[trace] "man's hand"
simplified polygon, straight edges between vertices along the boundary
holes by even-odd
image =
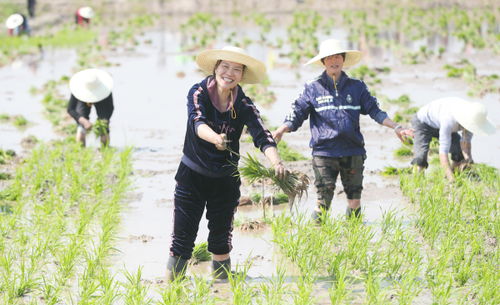
[[[395,127],[394,130],[400,141],[404,143],[409,137],[413,138],[414,134],[414,130],[412,129],[404,128],[403,126],[399,125]]]
[[[282,138],[284,133],[289,131],[289,129],[287,125],[283,125],[279,127],[279,128],[272,132],[272,136],[274,139],[276,143],[278,143],[280,142]]]

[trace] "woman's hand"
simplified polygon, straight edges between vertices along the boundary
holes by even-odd
[[[227,149],[227,142],[228,144],[229,140],[227,140],[227,135],[223,133],[219,134],[218,135],[218,139],[217,137],[215,145],[218,150],[223,151]]]
[[[87,131],[91,129],[92,127],[92,123],[90,121],[83,117],[80,117],[78,120],[78,121]]]
[[[274,165],[275,175],[280,179],[284,179],[288,175],[288,171],[285,167],[281,161],[275,164]]]

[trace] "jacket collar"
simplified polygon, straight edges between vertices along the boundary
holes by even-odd
[[[329,76],[327,75],[326,70],[322,72],[321,78],[322,82],[325,87],[329,90],[335,91],[335,87],[333,83],[333,79]],[[340,90],[345,84],[348,78],[347,74],[343,71],[342,70],[340,78],[337,82],[337,90]]]

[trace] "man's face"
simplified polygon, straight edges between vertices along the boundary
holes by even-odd
[[[323,63],[327,72],[328,75],[333,75],[337,78],[339,77],[343,67],[344,59],[342,55],[340,54],[335,54],[323,58]]]

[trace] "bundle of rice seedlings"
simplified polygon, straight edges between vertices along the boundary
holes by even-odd
[[[205,261],[209,261],[213,258],[211,254],[208,250],[208,243],[206,242],[202,242],[200,243],[195,245],[193,251],[192,256],[196,263],[198,262]]]
[[[241,156],[239,169],[240,176],[246,178],[251,183],[257,182],[259,180],[269,179],[275,185],[281,189],[289,198],[289,208],[292,209],[295,199],[301,200],[300,199],[305,192],[307,195],[307,189],[310,181],[307,175],[297,171],[290,172],[283,178],[277,177],[273,168],[267,168],[258,161],[257,158],[248,153],[246,156]]]

